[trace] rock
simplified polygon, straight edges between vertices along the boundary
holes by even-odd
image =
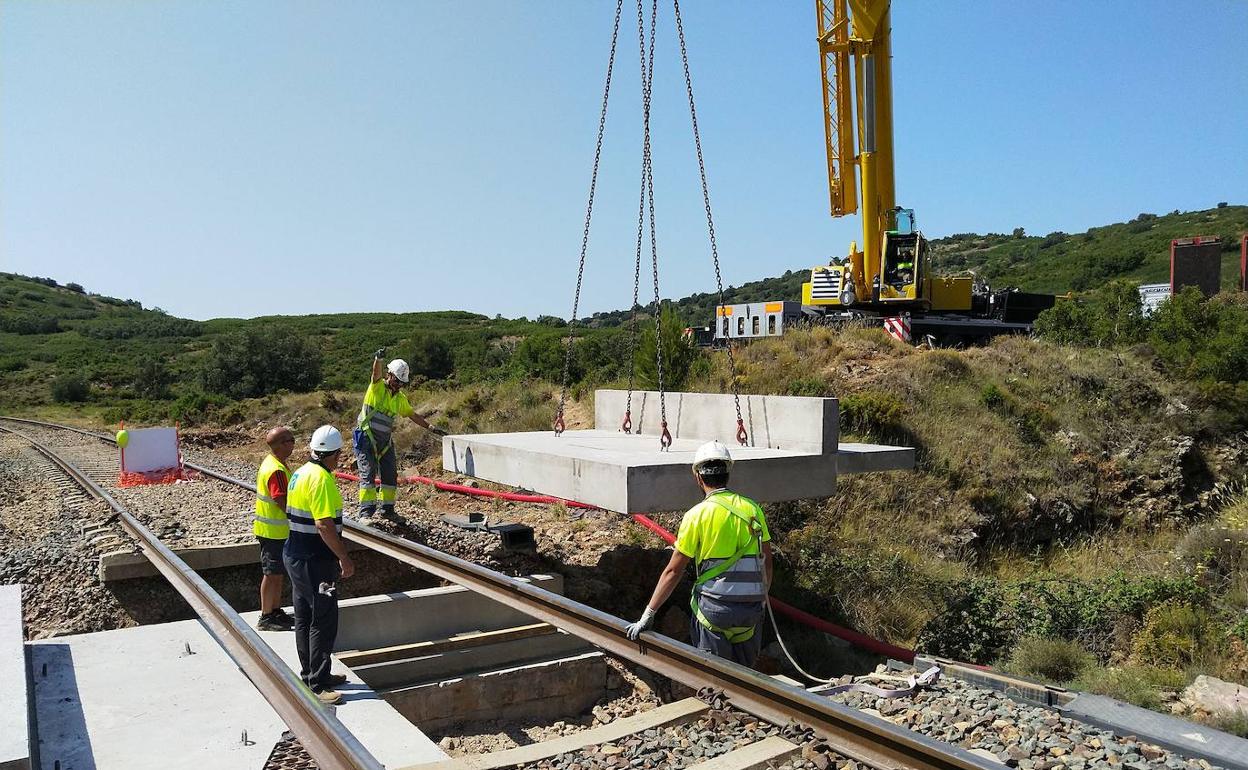
[[[1218,715],[1231,715],[1238,711],[1248,716],[1248,687],[1228,682],[1206,675],[1199,675],[1194,682],[1183,691],[1181,701],[1190,707],[1200,709]]]

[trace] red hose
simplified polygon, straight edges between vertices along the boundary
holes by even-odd
[[[896,646],[829,622],[805,612],[775,598],[769,598],[772,608],[781,614],[803,625],[840,638],[865,650],[912,664],[916,653],[912,650]],[[554,504],[563,504],[569,507],[596,510],[596,506],[549,496],[501,492],[438,481],[424,476],[413,475],[398,480],[402,482],[432,485],[437,490],[488,498],[497,498],[516,502]],[[670,545],[675,542],[675,537],[660,525],[643,514],[633,514],[634,521],[648,529]],[[334,472],[337,478],[358,483],[359,476],[343,472]]]

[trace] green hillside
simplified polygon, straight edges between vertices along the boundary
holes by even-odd
[[[1096,227],[1075,235],[1058,231],[1044,236],[1026,236],[1020,227],[1011,234],[957,234],[932,241],[936,270],[947,273],[971,269],[994,285],[1012,285],[1029,291],[1059,293],[1089,290],[1117,277],[1141,283],[1165,282],[1169,277],[1169,252],[1171,239],[1198,236],[1218,236],[1223,244],[1223,285],[1229,289],[1237,278],[1241,236],[1248,232],[1248,206],[1221,205],[1209,210],[1156,215],[1143,213],[1128,222]]]

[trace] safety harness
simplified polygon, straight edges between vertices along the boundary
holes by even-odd
[[[712,623],[704,614],[699,605],[700,587],[728,571],[747,554],[756,543],[759,557],[763,559],[761,543],[762,530],[756,518],[744,514],[719,501],[708,497],[707,501],[721,508],[747,525],[750,532],[750,539],[731,556],[700,574],[696,580],[691,595],[691,612],[701,625],[711,631],[722,635],[732,644],[746,642],[755,635],[756,626],[722,628]]]

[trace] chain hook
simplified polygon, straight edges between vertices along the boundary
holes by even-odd
[[[631,410],[626,410],[625,416],[622,424],[620,430],[626,434],[631,433],[632,424],[631,419]]]
[[[660,437],[661,451],[667,451],[673,443],[673,440],[666,421],[661,421],[661,428],[662,428]]]
[[[565,431],[566,427],[564,419],[563,410],[561,409],[557,414],[554,422],[553,427],[556,436],[560,436]]]
[[[743,418],[738,418],[737,423],[736,439],[741,446],[748,446],[748,434],[744,424]]]

